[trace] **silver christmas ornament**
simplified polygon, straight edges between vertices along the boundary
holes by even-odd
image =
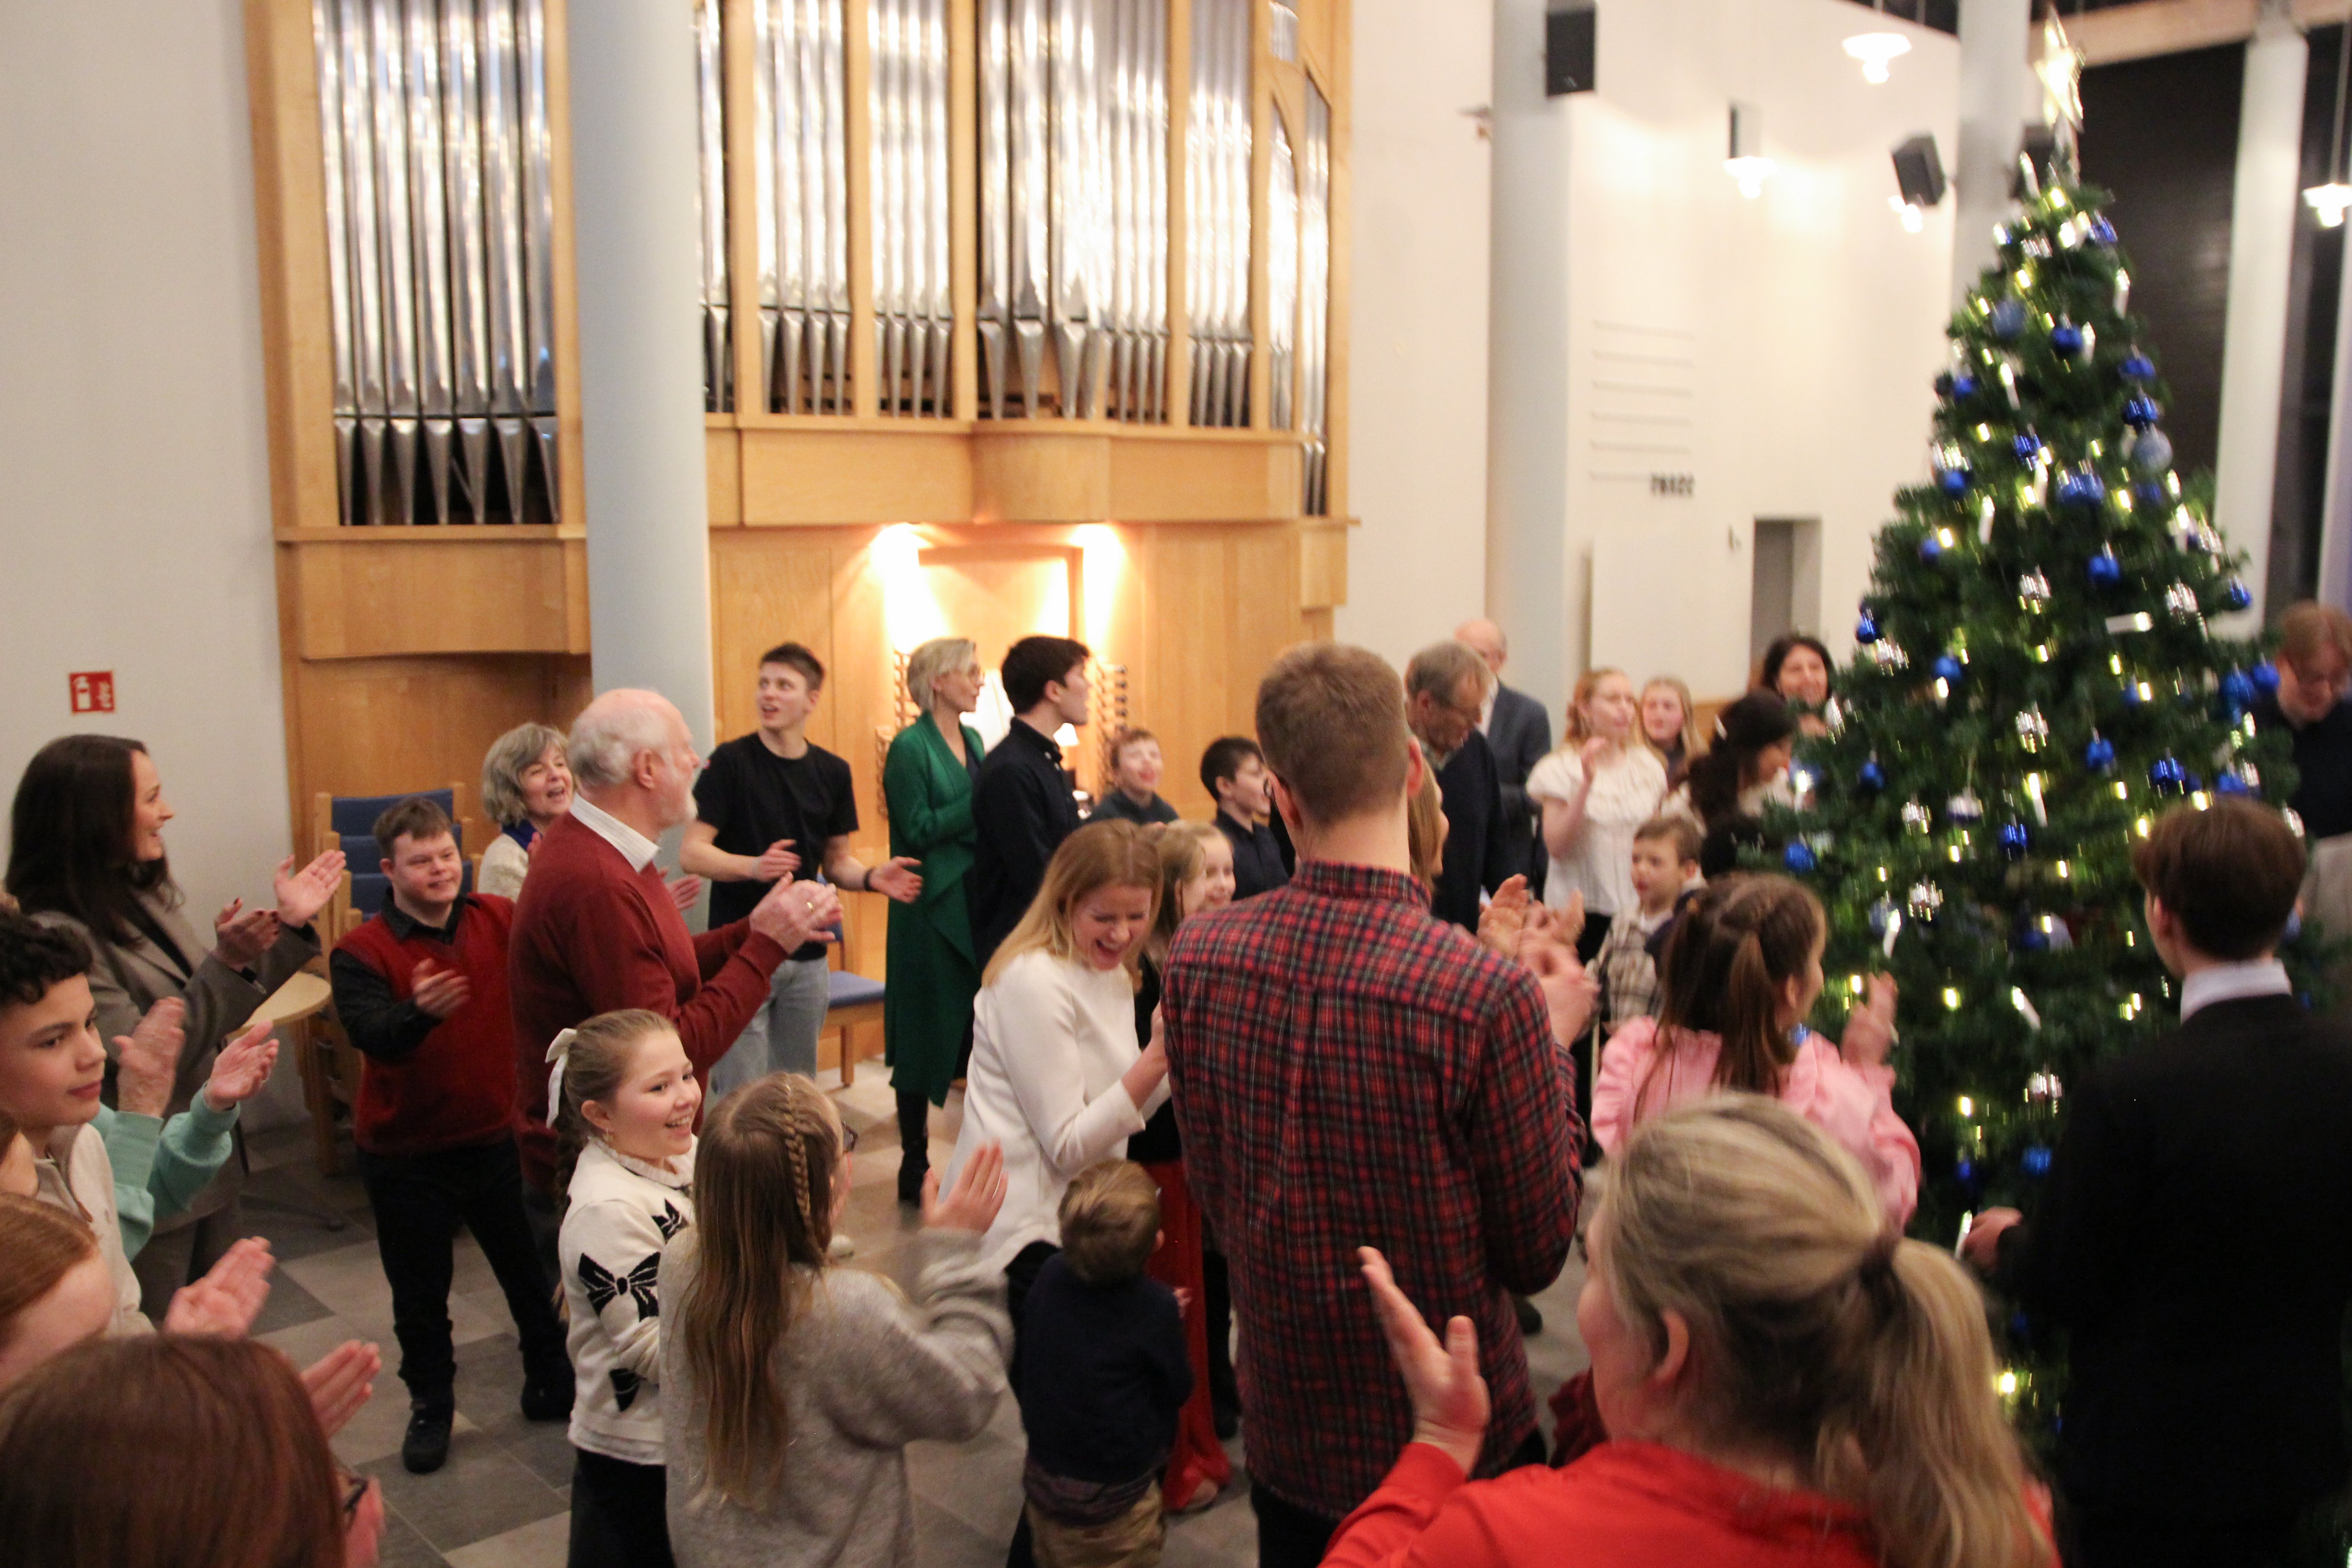
[[[2039,708],[2035,706],[2021,711],[2016,716],[2015,724],[2021,741],[2029,751],[2037,750],[2049,737],[2050,726]]]
[[[1908,832],[1926,835],[1933,826],[1930,812],[1915,797],[1901,808],[1900,817],[1903,826]]]
[[[2021,598],[2029,609],[2038,611],[2046,604],[2051,595],[2051,588],[2047,577],[2037,569],[2021,575],[2018,580],[2018,592]]]
[[[1891,640],[1883,637],[1872,646],[1872,654],[1880,668],[1885,670],[1898,671],[1908,668],[1909,661],[1906,655],[1900,646]]]
[[[2176,618],[2184,622],[2198,617],[2200,612],[2197,595],[2185,583],[2176,582],[2167,589],[2164,597],[2164,607]]]
[[[1968,825],[1980,821],[1984,815],[1984,806],[1971,786],[1951,797],[1947,805],[1947,816],[1954,824]]]
[[[1939,888],[1929,882],[1922,881],[1914,884],[1907,892],[1906,908],[1911,918],[1919,921],[1933,921],[1939,911],[1944,900]]]

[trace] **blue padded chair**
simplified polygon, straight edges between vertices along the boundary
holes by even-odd
[[[413,795],[433,801],[451,817],[461,855],[465,848],[463,818],[467,803],[465,784],[456,784],[439,788],[367,796],[335,796],[321,792],[314,798],[315,854],[340,848],[347,858],[345,892],[331,942],[379,911],[389,896],[389,881],[378,868],[383,858],[373,836],[373,825],[384,810]],[[467,862],[464,888],[472,888],[472,864]]]

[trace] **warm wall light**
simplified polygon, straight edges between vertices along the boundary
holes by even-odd
[[[1752,200],[1760,195],[1765,181],[1776,172],[1776,163],[1761,153],[1761,113],[1755,106],[1734,102],[1729,109],[1728,154],[1723,167],[1734,177],[1743,196]]]
[[[1847,54],[1861,63],[1864,80],[1874,84],[1883,84],[1890,80],[1889,62],[1910,52],[1912,46],[1907,37],[1896,33],[1875,31],[1845,38],[1843,47]]]
[[[947,631],[945,617],[925,577],[920,557],[924,541],[912,524],[900,523],[888,526],[877,535],[869,549],[870,564],[883,589],[886,632],[892,650],[904,653]]]
[[[2307,188],[2303,193],[2303,198],[2313,210],[2320,226],[2333,228],[2343,225],[2347,208],[2352,208],[2352,187],[2337,180],[2327,184]]]
[[[1916,234],[1922,232],[1924,227],[1924,217],[1918,206],[1905,201],[1898,195],[1888,197],[1889,207],[1895,212],[1904,229],[1908,233]]]
[[[1085,626],[1073,635],[1098,642],[1107,639],[1127,560],[1125,548],[1116,530],[1106,523],[1082,524],[1073,534],[1081,552]],[[1108,657],[1099,647],[1096,649],[1098,658]]]

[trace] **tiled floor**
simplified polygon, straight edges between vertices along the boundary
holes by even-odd
[[[572,1454],[562,1424],[531,1425],[518,1411],[521,1375],[512,1323],[488,1267],[468,1237],[459,1239],[451,1310],[457,1347],[457,1417],[448,1465],[434,1476],[409,1476],[398,1461],[407,1403],[396,1377],[389,1302],[362,1193],[355,1178],[321,1179],[310,1157],[307,1129],[289,1129],[257,1138],[247,1212],[249,1229],[268,1237],[279,1260],[272,1294],[256,1332],[303,1364],[355,1335],[380,1342],[387,1363],[373,1401],[341,1433],[336,1446],[346,1462],[381,1479],[389,1508],[382,1563],[392,1568],[559,1568],[564,1563]],[[1018,1509],[1024,1442],[1016,1406],[1007,1397],[985,1434],[963,1445],[918,1444],[909,1449],[921,1568],[998,1568]],[[916,1222],[894,1201],[898,1157],[892,1101],[879,1064],[836,1095],[845,1121],[864,1134],[846,1226],[859,1247],[855,1264],[906,1279],[904,1242]],[[1236,1483],[1213,1508],[1173,1522],[1165,1558],[1170,1568],[1255,1568],[1255,1526],[1235,1442]],[[1563,1279],[1539,1299],[1547,1327],[1528,1347],[1540,1397],[1585,1364],[1572,1312],[1582,1268],[1572,1259]],[[943,1163],[953,1142],[955,1104],[934,1119],[934,1163]],[[330,1232],[314,1215],[331,1209],[346,1219],[345,1229]],[[281,1199],[311,1214],[255,1205],[255,1197]]]

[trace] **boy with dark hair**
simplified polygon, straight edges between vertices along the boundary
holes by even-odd
[[[1179,813],[1157,793],[1165,768],[1160,744],[1152,731],[1136,726],[1118,730],[1105,749],[1109,784],[1093,809],[1091,820],[1125,820],[1142,825],[1165,824],[1179,821]]]
[[[2304,870],[2304,847],[2274,808],[2225,796],[2202,811],[2185,805],[2167,814],[2133,852],[2148,932],[2166,968],[2180,978],[2181,1027],[2065,1085],[2066,1122],[2033,1217],[1999,1207],[1979,1215],[1962,1247],[2039,1319],[2071,1330],[2071,1379],[2058,1458],[2072,1537],[2065,1561],[2088,1566],[2282,1562],[2299,1515],[2340,1487],[2346,1468],[2341,1329],[2352,1293],[2352,1029],[2307,1012],[2273,954],[2293,913]]]
[[[807,740],[806,727],[822,690],[825,669],[812,651],[796,642],[784,642],[761,655],[757,681],[758,729],[716,747],[694,786],[698,819],[687,826],[680,851],[680,867],[711,881],[709,921],[713,929],[745,917],[775,883],[790,878],[829,881],[839,889],[880,892],[903,903],[920,893],[916,860],[900,858],[869,868],[850,853],[849,839],[859,826],[852,773],[847,761]],[[773,973],[771,992],[707,1079],[711,1102],[775,1068],[814,1077],[819,1039],[831,998],[825,942],[814,940],[792,953]]]
[[[1285,886],[1291,875],[1272,822],[1270,778],[1258,743],[1240,735],[1214,740],[1204,751],[1201,765],[1202,783],[1218,803],[1213,823],[1232,844],[1235,879],[1235,902]]]
[[[456,1227],[470,1229],[499,1281],[518,1331],[525,1373],[520,1408],[530,1420],[558,1420],[570,1413],[574,1385],[564,1338],[528,1220],[514,1133],[518,1093],[507,963],[514,905],[503,898],[463,892],[464,865],[448,816],[432,800],[414,795],[383,811],[373,828],[391,894],[379,912],[337,944],[329,962],[338,1018],[364,1061],[352,1126],[387,1283],[412,1413],[402,1447],[403,1465],[414,1474],[437,1470],[446,1458],[454,1414],[455,1358],[447,1308]]]
[[[983,973],[997,947],[1028,909],[1055,850],[1081,823],[1055,733],[1064,726],[1083,726],[1088,721],[1091,692],[1086,668],[1091,653],[1084,644],[1064,637],[1032,636],[1013,644],[1001,667],[1002,680],[1014,716],[1005,738],[986,754],[976,775],[971,804],[976,842],[968,893],[976,964]]]
[[[1607,1032],[1633,1018],[1654,1016],[1659,1010],[1658,960],[1685,898],[1705,884],[1697,864],[1702,837],[1695,821],[1678,812],[1654,816],[1635,830],[1632,850],[1632,881],[1639,906],[1614,916],[1593,965],[1602,989],[1600,1013]]]
[[[1161,1242],[1158,1188],[1139,1164],[1109,1159],[1082,1171],[1066,1189],[1057,1212],[1063,1247],[1040,1270],[1025,1299],[1017,1394],[1030,1446],[1024,1478],[1027,1518],[1039,1563],[1144,1564],[1156,1563],[1167,1531],[1159,1480],[1175,1438],[1178,1416],[1192,1388],[1179,1299],[1168,1286],[1145,1275],[1146,1262]]]

